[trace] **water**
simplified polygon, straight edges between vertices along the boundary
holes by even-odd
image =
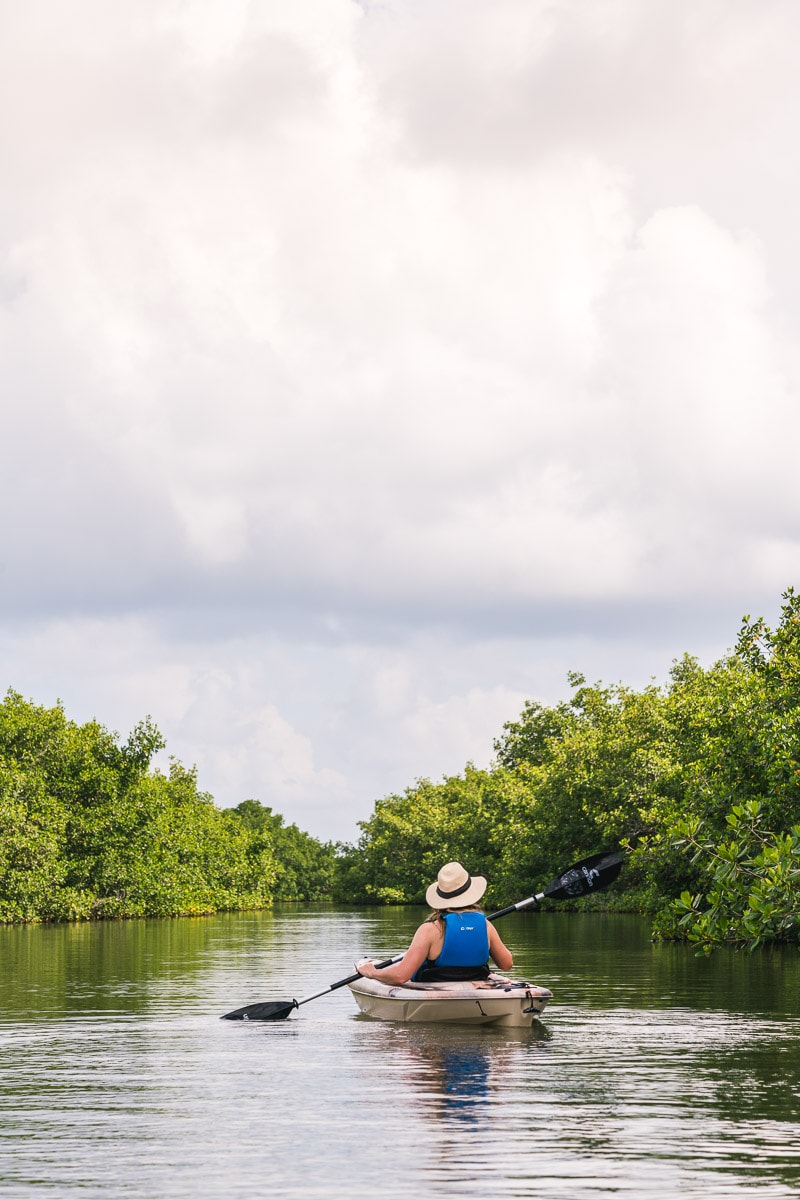
[[[346,988],[313,1001],[284,1023],[264,1025],[221,1022],[218,1015],[245,1002],[306,996],[348,973],[355,957],[402,950],[422,913],[418,910],[345,911],[285,907],[270,913],[88,926],[0,929],[0,1193],[4,1197],[255,1200],[260,1197],[421,1196],[555,1197],[579,1200],[613,1197],[727,1200],[796,1197],[800,1191],[800,954],[794,951],[696,959],[685,946],[652,946],[639,918],[550,914],[506,917],[502,929],[522,975],[552,988],[556,998],[532,1032],[396,1025],[363,1018]]]

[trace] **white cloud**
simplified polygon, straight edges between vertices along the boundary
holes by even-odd
[[[380,0],[270,0],[260,5],[183,0],[121,8],[87,0],[76,13],[48,1],[6,9],[0,59],[1,153],[9,186],[0,198],[1,602],[7,623],[8,683],[68,695],[109,722],[153,708],[149,689],[160,690],[171,748],[209,772],[209,786],[234,802],[261,782],[294,813],[365,815],[366,798],[488,755],[503,705],[533,691],[548,696],[582,654],[616,678],[613,660],[662,672],[674,653],[730,643],[737,612],[770,607],[795,570],[800,488],[791,457],[798,430],[798,239],[790,158],[800,97],[796,57],[800,17],[789,0],[640,4],[635,0]],[[92,669],[79,687],[70,677],[97,636]]]

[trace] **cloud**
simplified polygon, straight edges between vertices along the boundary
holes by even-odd
[[[196,0],[121,9],[88,0],[76,17],[49,1],[8,11],[0,65],[3,158],[11,185],[0,198],[1,602],[11,685],[72,697],[110,723],[131,724],[148,708],[148,686],[163,692],[161,723],[175,752],[201,766],[229,803],[262,786],[292,813],[364,815],[374,795],[472,758],[487,762],[504,703],[510,719],[526,693],[554,699],[567,668],[656,674],[685,649],[725,649],[740,611],[769,609],[796,572],[799,487],[791,456],[797,430],[797,239],[790,150],[799,100],[794,46],[799,17],[787,1],[648,5],[628,0],[466,0],[302,0],[220,6]],[[92,660],[85,687],[74,682],[82,654]]]

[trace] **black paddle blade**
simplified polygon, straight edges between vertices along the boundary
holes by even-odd
[[[621,870],[623,859],[619,852],[602,852],[579,861],[552,881],[544,891],[544,896],[555,900],[576,898],[602,890],[615,881]]]
[[[223,1015],[221,1019],[232,1020],[267,1021],[274,1021],[286,1019],[294,1009],[299,1007],[296,1000],[289,1002],[261,1002],[242,1007]]]

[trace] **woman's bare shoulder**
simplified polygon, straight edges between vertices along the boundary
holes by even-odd
[[[434,923],[429,920],[425,920],[416,930],[413,941],[428,944],[431,942],[436,932],[436,927]]]

